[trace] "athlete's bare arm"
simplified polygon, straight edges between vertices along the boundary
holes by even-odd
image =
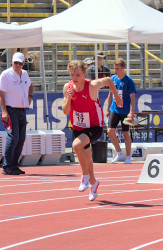
[[[69,83],[67,83],[64,85],[63,92],[63,96],[64,94],[62,109],[65,115],[68,115],[70,113],[71,107],[71,100],[74,93],[73,89],[72,88],[68,88]]]
[[[104,77],[106,78],[97,79],[99,80],[94,80],[90,82],[90,88],[89,86],[90,95],[91,99],[96,101],[97,100],[98,90],[103,87],[108,86],[110,88],[114,95],[116,103],[118,107],[123,107],[123,101],[119,96],[116,89],[114,84],[111,78],[109,77]]]

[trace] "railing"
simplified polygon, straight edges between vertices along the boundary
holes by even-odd
[[[7,0],[7,23],[10,23],[10,0]]]
[[[146,59],[145,57],[146,61],[146,75],[148,75],[148,56],[152,57],[153,58],[162,64],[163,64],[163,60],[156,56],[150,52],[148,50],[148,46],[146,43],[145,47],[145,51]],[[141,47],[138,45],[134,43],[131,43],[131,45],[140,50]]]
[[[10,0],[7,0],[7,23],[10,23]],[[27,0],[24,0],[24,4],[27,4]]]
[[[10,18],[11,14],[10,7],[10,0],[7,0],[7,23],[10,23]],[[57,4],[57,0],[53,0],[52,1],[53,9],[53,13],[54,15],[57,14],[57,6],[56,8]],[[69,0],[70,3],[66,2],[68,1],[62,0],[58,0],[59,1],[65,5],[69,8],[71,7],[71,1]],[[24,0],[24,4],[27,4],[27,1],[29,0]]]
[[[52,0],[53,8],[53,14],[56,15],[57,13],[57,6],[56,8],[57,4],[57,0],[53,0]],[[58,0],[59,1],[68,7],[68,8],[72,6],[67,2],[64,0]]]

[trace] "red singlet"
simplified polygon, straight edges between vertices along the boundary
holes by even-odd
[[[70,118],[73,129],[76,130],[80,131],[91,127],[97,126],[102,127],[104,122],[104,118],[103,111],[100,104],[99,100],[95,101],[90,98],[89,91],[89,87],[90,81],[89,79],[85,79],[85,83],[84,88],[82,91],[78,92],[74,90],[72,81],[69,82],[69,86],[67,87],[71,87],[74,91],[74,97],[71,101],[71,105]]]

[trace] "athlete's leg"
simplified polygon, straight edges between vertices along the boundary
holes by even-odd
[[[130,136],[129,131],[123,131],[124,138],[126,150],[126,156],[130,156],[131,154],[131,142],[132,144]]]
[[[75,137],[75,140],[73,142],[73,148],[77,156],[82,169],[82,173],[83,175],[87,175],[89,174],[88,169],[88,162],[87,155],[86,151],[87,151],[84,147],[91,142],[90,141],[90,140],[88,136],[84,134],[79,135],[76,139]]]
[[[117,152],[121,152],[121,147],[120,149],[119,141],[116,135],[116,129],[114,128],[108,128],[107,131],[109,137]]]
[[[87,159],[88,167],[88,172],[90,176],[90,183],[92,186],[95,182],[95,179],[93,165],[92,154],[91,147],[90,147],[86,149],[85,152],[87,156],[86,155]]]

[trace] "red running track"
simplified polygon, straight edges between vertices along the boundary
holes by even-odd
[[[90,250],[94,249],[107,250],[121,250],[152,249],[163,250],[163,184],[138,184],[138,180],[143,166],[143,164],[95,164],[95,174],[100,183],[98,190],[98,196],[96,200],[92,202],[88,200],[89,190],[79,193],[78,190],[81,174],[81,170],[79,165],[69,165],[30,167],[21,168],[26,171],[26,175],[22,176],[5,176],[0,173],[0,249],[41,250],[49,249],[62,250]]]

